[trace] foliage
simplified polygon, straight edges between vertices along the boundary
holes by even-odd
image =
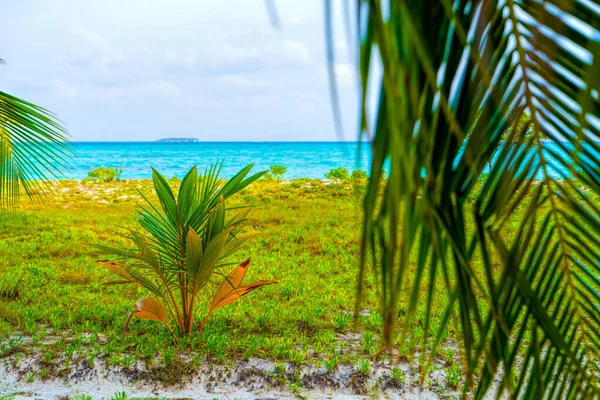
[[[137,302],[127,319],[123,331],[123,341],[131,317],[160,321],[175,335],[169,324],[169,313],[174,321],[180,334],[190,334],[192,330],[195,303],[199,295],[227,264],[223,261],[237,252],[245,242],[256,236],[258,232],[244,232],[250,207],[236,207],[235,215],[227,217],[225,201],[262,176],[264,171],[246,178],[253,165],[246,167],[223,185],[218,177],[221,166],[217,164],[209,168],[206,174],[199,177],[195,166],[190,170],[181,182],[176,199],[165,177],[153,169],[153,184],[159,203],[159,208],[146,198],[146,205],[141,208],[138,220],[144,232],[132,230],[128,236],[135,248],[123,249],[99,245],[102,252],[119,256],[120,262],[104,260],[100,264],[117,275],[119,279],[106,284],[132,284],[146,289],[154,298],[145,298]],[[261,281],[245,284],[241,283],[246,273],[250,259],[235,268],[225,279],[214,296],[205,321],[214,310],[232,302],[261,286],[275,283],[271,281]]]
[[[483,172],[479,175],[478,180],[479,181],[485,182],[488,179],[490,175],[489,172]]]
[[[70,158],[72,151],[68,143],[68,135],[65,129],[52,113],[45,109],[4,92],[0,91],[0,209],[16,209],[20,201],[20,190],[24,190],[29,198],[38,200],[44,189],[52,190],[49,180],[60,177],[67,164],[66,160]],[[5,62],[0,58],[0,65]]]
[[[359,298],[365,290],[368,270],[375,270],[384,321],[383,339],[390,347],[395,340],[395,329],[400,303],[408,303],[408,319],[401,329],[399,343],[430,331],[438,281],[445,285],[446,304],[439,333],[456,321],[466,379],[463,397],[474,384],[473,398],[483,398],[496,378],[500,388],[516,398],[598,398],[600,394],[600,343],[596,332],[600,331],[599,259],[600,210],[589,198],[600,191],[599,127],[600,15],[594,2],[554,1],[361,1],[357,5],[357,31],[361,89],[361,134],[371,135],[373,154],[368,191],[365,199]],[[423,357],[430,364],[442,339],[439,334],[431,338],[431,346]],[[332,24],[328,22],[328,63],[334,65]],[[489,176],[479,184],[477,179],[497,151]],[[426,320],[422,329],[414,322],[419,313]],[[385,164],[390,177],[384,182],[379,179]],[[326,18],[332,19],[331,3],[326,2]],[[368,113],[366,104],[377,104],[375,114]],[[552,171],[552,164],[559,165],[569,172]],[[523,127],[518,125],[525,114],[531,118]],[[381,76],[370,69],[380,63]],[[562,179],[554,179],[549,172],[559,173]],[[474,229],[465,228],[473,220]]]
[[[350,178],[353,182],[358,183],[362,183],[367,181],[368,177],[367,172],[363,170],[353,170],[351,175]]]
[[[278,285],[273,285],[248,301],[239,301],[235,307],[223,307],[213,313],[200,334],[181,338],[179,346],[175,344],[170,333],[161,325],[132,320],[125,345],[120,342],[124,318],[137,300],[147,296],[144,289],[133,286],[101,286],[108,274],[94,265],[96,257],[85,250],[91,243],[103,243],[115,247],[128,247],[129,240],[115,234],[115,226],[137,229],[136,203],[154,194],[151,180],[113,182],[101,185],[90,182],[61,181],[54,195],[32,213],[28,198],[22,202],[25,213],[0,215],[0,337],[23,338],[28,358],[51,352],[53,356],[50,377],[57,377],[67,359],[73,365],[101,358],[112,364],[125,366],[137,363],[163,365],[163,360],[183,355],[192,364],[201,360],[229,365],[251,357],[291,363],[299,351],[305,354],[304,368],[319,368],[327,361],[352,369],[360,359],[369,358],[374,367],[379,348],[381,320],[375,280],[366,276],[373,289],[365,290],[357,327],[352,313],[357,270],[340,266],[352,266],[360,256],[361,203],[356,203],[353,191],[339,185],[294,188],[290,185],[273,185],[260,179],[226,202],[228,207],[255,205],[249,216],[247,229],[260,230],[261,235],[250,241],[233,258],[243,260],[252,255],[252,266],[245,279],[249,282],[263,278],[283,277]],[[447,373],[453,367],[461,377],[465,374],[453,342],[460,343],[462,335],[452,324],[441,330],[447,299],[444,280],[436,280],[434,287],[428,335],[423,334],[425,315],[419,312],[414,323],[416,345],[426,350],[438,334],[443,338],[436,355],[436,367]],[[527,210],[519,207],[506,224],[506,236],[517,237],[518,223]],[[196,320],[201,322],[214,294],[207,289],[198,303]],[[398,307],[397,330],[405,324],[409,299]],[[371,338],[368,355],[353,337],[354,331]],[[24,355],[17,340],[7,351],[17,357]],[[410,384],[420,379],[413,369],[406,371],[406,381]],[[472,266],[478,274],[484,272],[483,260],[477,258]],[[475,220],[468,219],[464,228],[467,233],[476,228]],[[592,204],[600,208],[600,196],[590,192]],[[411,361],[413,356],[407,344],[401,355]],[[408,275],[416,274],[416,262],[409,264]],[[307,280],[307,270],[320,278]],[[483,301],[485,293],[477,292],[475,296]],[[180,184],[169,183],[174,193]],[[163,379],[160,374],[152,377],[158,383]],[[433,387],[442,397],[444,388]],[[432,371],[430,376],[439,375],[439,371]],[[551,210],[547,202],[543,210]]]
[[[264,173],[263,180],[268,181],[274,181],[275,179],[274,175],[270,172]]]
[[[130,398],[128,394],[124,391],[120,391],[122,392],[117,392],[112,395],[110,399],[111,400],[127,400]]]
[[[535,136],[534,126],[531,122],[531,118],[528,114],[523,114],[520,118],[516,126],[516,130],[519,131],[524,130],[524,134],[523,141],[528,142]],[[493,149],[488,162],[490,172],[494,166],[492,165],[497,153],[500,151],[510,138],[511,131],[510,127],[503,132],[501,139],[495,149]],[[481,175],[480,178],[481,181]]]
[[[325,175],[326,178],[337,182],[341,182],[345,181],[349,179],[349,174],[347,169],[342,167],[334,169],[332,169],[327,173]]]
[[[270,168],[270,173],[275,180],[280,180],[284,179],[284,176],[287,171],[287,167],[286,167],[282,165],[272,165]]]
[[[118,169],[111,167],[98,167],[87,173],[87,180],[97,180],[100,182],[110,182],[114,180],[118,181],[122,172],[122,166]]]

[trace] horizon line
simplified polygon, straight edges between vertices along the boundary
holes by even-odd
[[[184,141],[176,142],[155,140],[151,141],[137,141],[133,140],[127,141],[120,140],[110,141],[96,141],[74,140],[66,143],[146,143],[169,144],[188,144],[211,143],[278,143],[345,143],[371,143],[368,141],[337,141],[339,140],[331,141],[200,141],[188,142]]]

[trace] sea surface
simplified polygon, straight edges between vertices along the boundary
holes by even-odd
[[[323,179],[326,173],[335,168],[343,167],[349,170],[359,169],[368,171],[371,157],[369,143],[343,142],[210,142],[188,143],[140,142],[76,142],[72,144],[75,152],[69,168],[63,176],[67,179],[82,179],[87,177],[87,173],[97,167],[107,167],[122,168],[121,179],[150,179],[152,167],[168,178],[177,177],[182,178],[191,167],[195,165],[202,171],[213,163],[223,161],[222,177],[229,178],[248,164],[255,164],[254,172],[264,170],[275,164],[287,166],[286,179],[304,178]],[[570,175],[563,166],[552,160],[551,154],[545,152],[550,161],[549,172],[555,179]],[[556,143],[547,143],[543,146],[553,149],[553,153],[568,158]],[[540,180],[543,176],[540,170],[535,178]],[[597,154],[591,149],[592,154]]]
[[[344,167],[351,171],[355,169],[367,170],[370,162],[370,151],[366,143],[360,144],[361,149],[359,155],[359,143],[340,142],[233,142],[170,143],[157,142],[74,142],[73,147],[75,154],[65,175],[67,179],[82,179],[87,177],[87,173],[97,167],[108,167],[123,168],[121,179],[151,179],[151,166],[168,178],[175,176],[182,178],[189,169],[195,165],[202,171],[212,163],[224,161],[221,175],[226,178],[230,177],[248,164],[255,164],[253,171],[257,172],[266,169],[275,164],[287,166],[286,179],[305,178],[324,179],[326,173],[335,168]]]

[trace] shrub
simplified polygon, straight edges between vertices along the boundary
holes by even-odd
[[[347,169],[345,168],[337,168],[335,169],[331,169],[329,173],[325,174],[325,178],[338,182],[345,181],[349,179],[349,174]]]
[[[117,169],[112,167],[99,167],[88,172],[87,180],[97,180],[100,182],[109,182],[114,180],[118,181],[120,176],[122,172],[122,167]]]
[[[287,171],[287,167],[286,167],[282,165],[272,165],[270,168],[270,172],[271,174],[275,179],[280,180],[284,179],[284,176]]]
[[[226,276],[214,296],[200,331],[213,311],[234,301],[260,287],[275,282],[263,281],[241,284],[251,260],[244,261],[227,275],[220,270],[226,265],[222,261],[233,254],[247,241],[255,237],[257,232],[244,232],[250,208],[235,207],[236,215],[226,217],[225,201],[262,176],[264,171],[246,178],[253,165],[248,166],[222,185],[219,176],[221,165],[213,165],[205,175],[199,177],[195,166],[182,179],[177,198],[173,193],[166,179],[153,168],[153,183],[159,202],[157,207],[146,198],[147,206],[141,206],[138,221],[144,232],[131,230],[127,238],[133,242],[133,249],[120,249],[104,246],[98,246],[101,252],[118,256],[118,261],[101,260],[101,265],[117,275],[119,279],[106,284],[131,284],[144,288],[153,296],[138,301],[126,321],[123,332],[123,341],[131,317],[160,321],[167,327],[177,342],[177,337],[169,322],[170,317],[174,321],[179,333],[187,336],[192,330],[195,303],[200,292],[220,276]]]
[[[368,177],[367,176],[367,172],[363,170],[353,170],[350,178],[353,182],[357,183],[361,183],[366,181]]]

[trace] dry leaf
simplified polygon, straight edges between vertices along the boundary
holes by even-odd
[[[206,316],[200,328],[200,332],[202,330],[212,312],[216,309],[224,306],[242,297],[252,291],[262,286],[278,283],[274,281],[263,280],[242,285],[241,284],[250,263],[250,258],[233,269],[227,278],[224,280],[215,294],[212,303]]]
[[[162,321],[172,334],[173,332],[168,323],[168,316],[167,311],[163,305],[158,300],[151,298],[146,298],[139,301],[135,304],[134,309],[128,316],[123,329],[122,341],[124,341],[130,320],[133,317],[148,320]]]
[[[223,282],[220,286],[213,299],[209,312],[228,304],[236,300],[254,290],[262,286],[277,283],[274,281],[263,280],[251,283],[240,285],[247,271],[250,262],[250,258],[236,267]]]
[[[141,287],[142,285],[128,272],[119,264],[113,261],[105,260],[98,260],[101,266],[116,274],[124,279],[123,281],[113,281],[105,283],[105,285],[115,284],[120,283],[130,283]]]

